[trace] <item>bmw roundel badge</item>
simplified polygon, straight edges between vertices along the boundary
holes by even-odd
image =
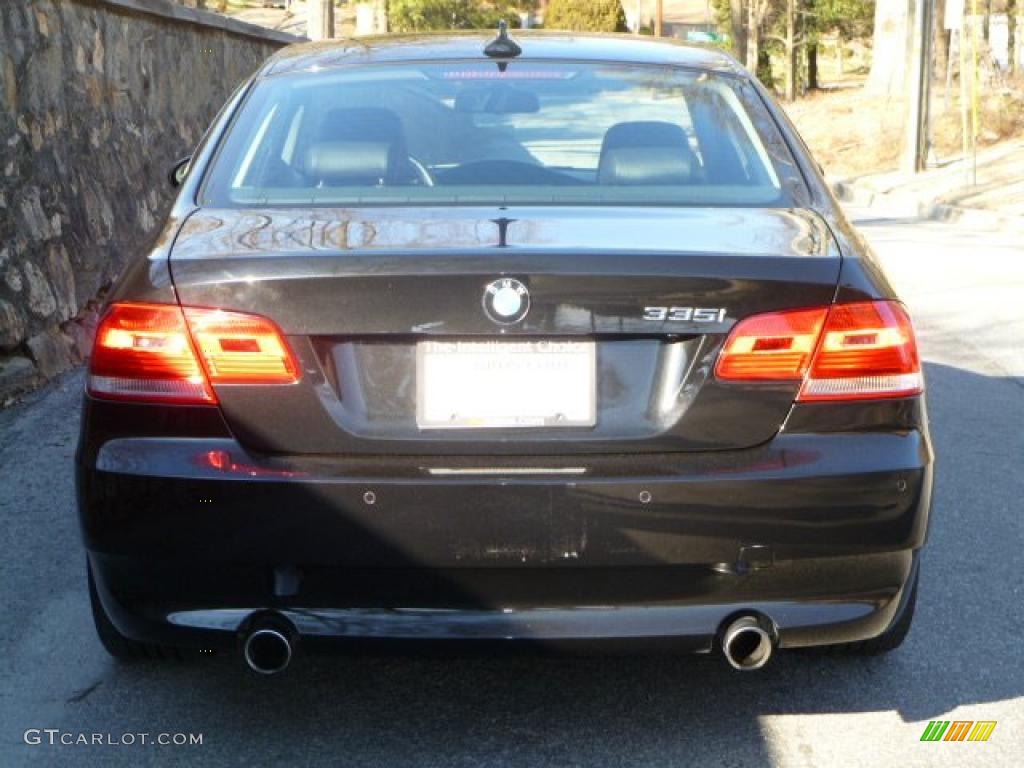
[[[530,307],[530,297],[528,289],[521,281],[513,278],[500,278],[489,283],[485,289],[483,299],[483,308],[490,319],[498,324],[507,325],[513,324],[522,320],[528,312]]]

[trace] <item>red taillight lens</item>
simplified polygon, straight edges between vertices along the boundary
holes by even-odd
[[[215,384],[289,384],[298,381],[298,366],[281,333],[271,321],[263,317],[234,312],[186,307],[184,312],[195,343],[201,355],[211,382]]]
[[[733,329],[718,360],[716,376],[726,380],[800,380],[808,369],[826,314],[826,308],[811,309],[761,314],[744,319]]]
[[[218,402],[210,384],[279,384],[296,382],[299,377],[297,364],[278,329],[266,318],[239,313],[205,309],[181,308],[175,305],[119,303],[111,306],[101,319],[91,359],[88,392],[94,396],[104,398],[198,404],[210,404]]]
[[[744,319],[733,329],[720,355],[716,368],[717,378],[735,381],[782,380],[804,380],[797,400],[810,401],[901,397],[921,393],[923,385],[915,339],[909,318],[900,304],[889,301],[874,301],[763,314]]]

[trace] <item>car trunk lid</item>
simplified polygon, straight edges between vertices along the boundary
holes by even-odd
[[[799,386],[792,382],[725,383],[713,378],[714,362],[730,328],[744,317],[763,312],[829,304],[836,290],[841,260],[828,229],[818,216],[805,210],[730,208],[469,208],[202,210],[187,219],[170,256],[172,273],[181,304],[254,313],[270,317],[285,333],[303,367],[302,381],[288,386],[219,386],[216,393],[233,432],[249,449],[277,453],[544,454],[719,450],[748,447],[768,440],[781,428]],[[448,351],[507,350],[509,342],[530,353],[554,342],[593,356],[593,408],[589,418],[476,427],[464,420],[447,430],[423,419],[424,342],[439,360]],[[530,302],[523,316],[501,317],[492,307],[495,286],[520,286]],[[502,390],[502,377],[480,375],[487,388]]]

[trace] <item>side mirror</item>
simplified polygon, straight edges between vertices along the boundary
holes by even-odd
[[[190,165],[192,158],[191,154],[176,161],[171,168],[167,177],[171,186],[175,188],[180,187],[186,178],[190,169]]]

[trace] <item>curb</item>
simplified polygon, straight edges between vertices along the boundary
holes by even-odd
[[[945,204],[934,198],[895,192],[880,192],[852,182],[843,180],[833,180],[828,183],[835,197],[843,203],[874,209],[884,208],[895,215],[917,217],[925,220],[959,224],[976,229],[998,229],[1024,233],[1024,216],[1010,215],[988,210]]]

